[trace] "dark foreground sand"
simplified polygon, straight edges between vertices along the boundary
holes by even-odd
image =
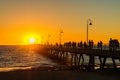
[[[117,71],[112,70],[100,71],[90,72],[86,71],[82,71],[68,70],[47,70],[41,69],[43,70],[39,69],[32,69],[30,70],[21,70],[6,72],[0,72],[0,80],[120,80],[120,71],[116,70]]]

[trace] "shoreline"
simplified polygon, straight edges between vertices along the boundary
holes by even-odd
[[[17,71],[30,70],[35,70],[48,71],[52,71],[65,70],[70,70],[72,68],[65,65],[48,65],[50,66],[45,66],[33,67],[27,66],[23,66],[9,67],[2,67],[0,68],[0,72],[6,72]]]
[[[97,70],[93,72],[87,71],[78,70],[66,69],[64,67],[64,70],[62,66],[61,68],[59,67],[60,68],[54,67],[41,67],[37,68],[34,68],[22,70],[17,70],[5,72],[0,72],[0,79],[5,80],[119,80],[120,78],[119,73],[120,75],[120,70],[111,69],[107,69],[102,71]]]

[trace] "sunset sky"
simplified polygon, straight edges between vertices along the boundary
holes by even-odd
[[[24,38],[32,34],[37,36],[37,39],[39,36],[39,41],[37,42],[46,42],[48,38],[48,35],[52,35],[49,38],[50,43],[54,43],[59,42],[59,36],[60,26],[63,30],[62,39],[62,43],[68,41],[75,41],[77,42],[83,40],[81,41],[86,41],[86,33],[87,19],[91,18],[93,26],[89,26],[89,39],[94,40],[96,44],[99,40],[101,40],[105,43],[107,43],[110,37],[115,38],[120,40],[120,0],[0,0],[0,45],[6,44],[5,45],[10,44],[14,45],[19,44],[24,44]]]

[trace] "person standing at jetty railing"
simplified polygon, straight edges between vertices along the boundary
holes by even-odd
[[[92,49],[93,48],[94,44],[93,40],[89,40],[88,48]]]
[[[88,43],[84,42],[84,49],[87,48],[87,44]]]
[[[58,43],[54,44],[58,47]]]
[[[100,40],[97,44],[97,48],[102,50],[103,42],[101,41]]]
[[[118,49],[116,48],[119,48],[119,41],[116,39],[114,39],[110,38],[109,43],[109,49],[110,51],[114,51]]]
[[[78,43],[78,48],[83,48],[83,44],[82,41]]]
[[[76,48],[76,42],[72,42],[72,48]]]
[[[64,43],[64,47],[69,48],[73,47],[72,46],[72,45],[71,41]]]

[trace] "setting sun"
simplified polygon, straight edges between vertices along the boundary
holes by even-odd
[[[40,36],[39,36],[35,34],[29,34],[25,36],[24,36],[23,40],[24,44],[40,44],[41,42]]]
[[[30,38],[29,41],[30,44],[34,44],[36,40],[34,39],[36,38]]]

